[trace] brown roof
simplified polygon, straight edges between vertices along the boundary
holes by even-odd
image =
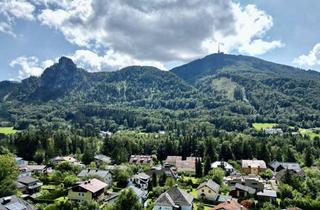
[[[171,165],[175,165],[178,171],[195,171],[195,165],[197,157],[187,157],[186,160],[182,160],[182,157],[180,156],[167,156],[166,163]]]
[[[248,209],[237,202],[233,200],[229,200],[231,201],[227,201],[218,205],[211,209],[214,210],[248,210]]]
[[[93,193],[97,192],[107,187],[108,185],[105,183],[97,179],[93,179],[86,181],[80,184],[79,187],[83,188],[84,189]]]
[[[265,161],[261,160],[243,160],[241,161],[242,163],[242,168],[250,168],[248,167],[256,168],[261,167],[259,168],[265,169],[267,168],[266,165]]]
[[[152,164],[153,160],[152,162],[152,157],[149,155],[131,155],[129,162],[129,163],[144,164]]]

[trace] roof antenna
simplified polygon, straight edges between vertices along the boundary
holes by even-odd
[[[218,42],[218,54],[220,54],[220,42]]]

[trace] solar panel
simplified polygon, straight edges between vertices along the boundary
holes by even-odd
[[[15,203],[6,205],[4,206],[9,210],[26,210],[26,206],[25,206],[18,202]]]

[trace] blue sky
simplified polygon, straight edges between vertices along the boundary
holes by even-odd
[[[152,65],[162,69],[169,69],[175,66],[212,53],[216,52],[218,43],[222,43],[222,49],[227,53],[251,55],[275,62],[311,69],[320,70],[320,1],[316,0],[301,1],[295,0],[181,0],[154,1],[140,0],[133,1],[125,0],[76,0],[72,1],[52,0],[5,0],[0,2],[0,80],[21,80],[31,75],[38,76],[42,73],[43,69],[51,65],[60,57],[64,55],[72,58],[77,65],[91,71],[114,71],[129,65]]]

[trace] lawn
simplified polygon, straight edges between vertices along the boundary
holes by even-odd
[[[299,128],[299,132],[303,135],[307,135],[308,136],[312,139],[314,139],[316,137],[320,137],[320,135],[314,132],[313,129],[307,129]],[[320,128],[316,128],[314,129],[318,129]]]
[[[193,210],[198,210],[199,202],[194,202],[194,206]],[[204,208],[204,210],[209,210],[213,208],[211,205],[211,207],[206,205],[205,203]]]
[[[258,131],[260,131],[264,129],[272,128],[278,124],[272,123],[253,123],[252,126],[253,124],[253,128],[254,128]]]
[[[0,133],[3,134],[7,135],[14,134],[18,131],[16,130],[12,127],[0,127]]]

